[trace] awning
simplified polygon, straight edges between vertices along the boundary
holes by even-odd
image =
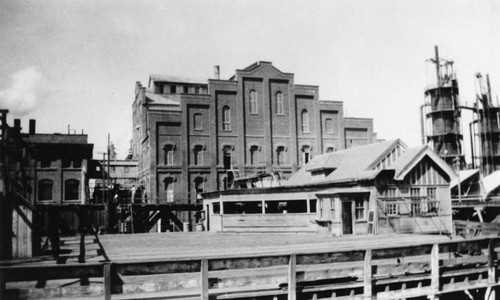
[[[496,171],[491,174],[487,176],[483,177],[482,181],[481,182],[483,190],[483,196],[484,198],[488,197],[490,193],[500,186],[500,171]]]
[[[459,181],[462,182],[466,181],[468,179],[474,175],[479,173],[479,169],[471,169],[467,170],[463,170],[459,171],[458,176],[452,179],[450,183],[450,189],[455,187],[458,186]]]

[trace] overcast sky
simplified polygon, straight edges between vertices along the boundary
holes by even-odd
[[[424,89],[432,73],[424,61],[434,56],[434,45],[438,45],[442,56],[454,60],[458,75],[462,103],[474,101],[476,91],[474,73],[489,73],[494,92],[500,89],[500,3],[494,0],[476,1],[352,1],[135,1],[77,1],[41,1],[1,0],[0,8],[0,107],[11,110],[10,119],[20,117],[27,132],[29,118],[37,119],[37,131],[41,133],[67,132],[68,125],[79,133],[84,130],[97,153],[105,150],[108,132],[122,157],[127,153],[132,130],[131,111],[136,80],[146,85],[150,74],[213,77],[213,65],[221,65],[221,79],[227,79],[237,70],[260,60],[271,61],[279,70],[295,74],[295,83],[320,85],[320,99],[343,101],[346,116],[374,118],[375,130],[382,139],[402,138],[409,146],[420,145],[419,106],[424,102]]]

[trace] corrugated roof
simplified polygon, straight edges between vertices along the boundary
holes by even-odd
[[[369,179],[374,177],[380,171],[369,169],[375,162],[382,159],[384,156],[402,142],[399,140],[395,140],[372,144],[325,154],[316,156],[305,166],[294,174],[290,178],[284,185],[301,185],[309,183],[328,182],[335,182],[353,180]],[[320,170],[323,169],[335,169],[331,174],[320,180],[312,180],[311,170]]]
[[[205,77],[185,77],[181,76],[165,75],[160,75],[156,74],[154,75],[150,75],[150,83],[151,81],[160,82],[171,82],[180,83],[199,84],[208,84],[208,82],[209,78]]]

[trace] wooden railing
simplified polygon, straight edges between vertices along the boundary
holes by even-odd
[[[102,277],[104,286],[104,299],[111,299],[113,291],[117,290],[118,276],[130,276],[162,274],[198,273],[200,283],[197,291],[191,291],[189,299],[226,299],[248,297],[274,296],[276,299],[286,297],[290,300],[309,298],[316,299],[326,294],[330,297],[368,299],[399,299],[426,296],[432,299],[440,295],[455,292],[474,293],[481,290],[485,299],[495,299],[494,290],[498,285],[497,274],[498,265],[497,256],[500,244],[500,238],[483,238],[413,246],[348,249],[332,252],[308,250],[297,252],[273,251],[252,255],[201,256],[195,259],[168,259],[149,261],[123,261],[66,265],[12,266],[0,266],[0,298],[5,300],[6,290],[6,282]],[[259,284],[240,287],[216,288],[213,284],[213,279],[225,272],[236,271],[241,277],[251,271],[274,273],[287,278],[285,282],[263,286]],[[328,270],[329,278],[318,280],[307,280],[302,274],[313,269]],[[178,290],[177,298],[181,293],[185,297],[186,291]],[[175,298],[175,292],[168,292]]]

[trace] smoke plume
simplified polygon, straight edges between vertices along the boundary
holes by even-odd
[[[33,66],[31,66],[16,72],[11,75],[12,83],[10,87],[4,90],[0,90],[0,108],[7,109],[13,114],[19,116],[25,115],[34,109],[37,105],[37,96],[36,89],[43,75]]]

